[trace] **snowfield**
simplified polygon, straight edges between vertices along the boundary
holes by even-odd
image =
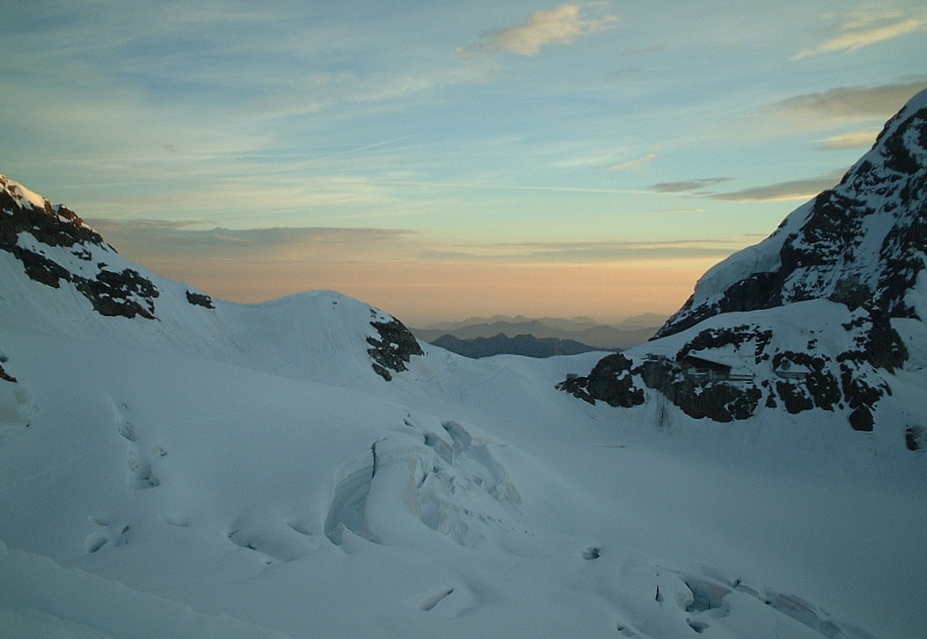
[[[629,412],[585,403],[553,388],[569,372],[587,370],[600,354],[538,360],[508,356],[472,361],[432,347],[389,383],[375,373],[366,354],[371,308],[333,293],[312,293],[252,308],[217,301],[215,310],[168,302],[183,286],[159,279],[159,321],[101,317],[79,296],[5,276],[1,350],[12,382],[0,381],[5,408],[0,441],[1,636],[110,637],[181,636],[402,637],[687,637],[918,637],[927,622],[921,598],[927,584],[927,495],[924,456],[906,449],[893,428],[859,434],[828,412],[792,420],[784,413],[729,425],[690,419],[670,407],[647,404]],[[911,399],[923,403],[923,371],[904,371]],[[26,315],[7,303],[28,295],[37,299]]]

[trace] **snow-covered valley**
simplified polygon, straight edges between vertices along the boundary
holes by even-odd
[[[919,542],[926,524],[923,456],[905,449],[902,438],[858,433],[824,415],[791,423],[706,424],[675,414],[659,430],[645,410],[629,418],[604,405],[588,406],[552,388],[567,371],[590,364],[571,358],[536,362],[515,357],[473,362],[434,349],[390,384],[359,365],[356,379],[341,385],[288,377],[183,352],[169,346],[143,348],[72,337],[63,342],[26,329],[5,333],[6,364],[26,393],[17,409],[29,422],[4,424],[3,507],[4,572],[24,581],[3,594],[15,622],[32,609],[115,636],[164,636],[172,601],[190,606],[200,617],[181,616],[196,637],[204,616],[222,637],[235,635],[215,619],[222,615],[294,637],[471,636],[617,636],[685,636],[693,627],[714,636],[914,636],[925,620],[919,603],[927,551]],[[41,556],[69,569],[66,579],[29,568]],[[114,597],[114,581],[165,601],[119,591]],[[165,611],[137,619],[144,605]],[[699,597],[709,599],[708,610],[696,610]]]
[[[704,331],[754,324],[772,333],[759,347],[755,336],[688,350],[736,370],[745,362],[751,375],[717,381],[736,389],[768,382],[772,399],[791,397],[763,349],[820,358],[820,373],[849,371],[883,392],[867,404],[874,418],[871,429],[850,427],[855,394],[837,395],[829,409],[764,400],[747,416],[727,421],[691,417],[655,385],[624,389],[642,401],[624,409],[594,399],[594,384],[586,382],[587,401],[557,388],[590,372],[604,353],[541,360],[510,356],[473,360],[418,342],[389,314],[334,292],[311,292],[251,307],[217,300],[127,262],[70,214],[5,178],[0,278],[0,637],[532,637],[685,637],[913,639],[927,635],[927,440],[927,332],[917,300],[926,294],[924,272],[907,294],[917,312],[889,320],[906,355],[891,371],[868,360],[846,368],[862,312],[823,297],[719,314],[622,355],[635,364],[669,358]]]

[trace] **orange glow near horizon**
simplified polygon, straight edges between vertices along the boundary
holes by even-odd
[[[188,283],[219,299],[248,303],[265,301],[308,290],[331,289],[383,309],[413,326],[477,316],[510,315],[567,317],[586,316],[608,322],[648,312],[672,314],[687,300],[698,278],[717,260],[697,259],[596,264],[528,264],[428,261],[339,262],[334,264],[276,261],[192,260],[188,261],[165,260],[153,255],[143,263],[159,275]]]

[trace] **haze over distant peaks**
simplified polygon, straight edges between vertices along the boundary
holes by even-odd
[[[538,340],[549,339],[563,340],[588,346],[590,350],[596,348],[610,350],[629,348],[647,341],[666,320],[665,316],[654,314],[645,314],[632,317],[616,324],[605,324],[587,317],[563,318],[529,318],[522,316],[508,316],[498,315],[491,318],[474,317],[460,322],[436,323],[423,328],[411,328],[412,332],[420,339],[432,343],[448,334],[453,340],[485,340],[479,347],[483,349],[488,345],[484,342],[499,335],[512,339],[521,336],[530,336]],[[574,352],[583,352],[574,346],[568,346]],[[454,345],[453,341],[445,340],[444,345]],[[480,350],[491,355],[490,350]],[[513,352],[509,349],[501,352]]]

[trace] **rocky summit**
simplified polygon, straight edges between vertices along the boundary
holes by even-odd
[[[843,411],[854,430],[869,431],[878,425],[879,408],[899,384],[896,371],[920,367],[927,315],[927,187],[927,92],[921,92],[886,124],[872,149],[847,172],[838,186],[822,193],[790,214],[769,238],[719,263],[699,280],[689,301],[668,320],[649,344],[601,360],[586,376],[571,376],[558,386],[584,400],[628,408],[644,404],[648,396],[663,397],[690,416],[724,422],[749,418],[764,410],[783,410],[792,415],[814,410]]]

